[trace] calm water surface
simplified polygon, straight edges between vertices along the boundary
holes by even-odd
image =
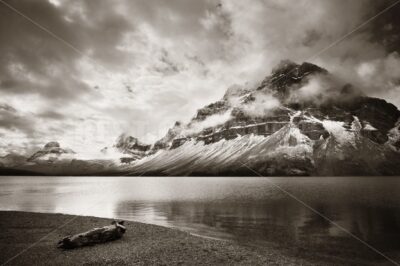
[[[281,187],[350,232],[386,254],[398,253],[400,249],[400,178],[389,177],[291,178],[219,178],[125,177],[0,177],[0,210],[11,210],[88,215],[103,217],[113,217],[172,227],[207,237],[232,240],[251,245],[276,245],[287,248],[296,252],[309,251],[338,256],[376,257],[376,255],[358,241],[273,186],[271,182]]]

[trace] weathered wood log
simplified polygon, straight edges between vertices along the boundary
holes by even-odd
[[[119,239],[122,237],[126,230],[126,228],[124,225],[124,221],[119,222],[113,221],[111,225],[99,228],[95,228],[89,231],[70,236],[67,236],[58,242],[58,248],[67,249],[71,249],[80,247],[84,246],[93,245],[100,243],[102,243]]]

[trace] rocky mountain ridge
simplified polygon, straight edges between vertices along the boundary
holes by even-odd
[[[101,150],[102,154],[108,155],[111,153],[116,153],[120,154],[120,159],[121,163],[129,163],[135,160],[141,159],[148,154],[151,148],[151,145],[145,144],[141,142],[136,138],[126,134],[121,134],[117,139],[115,143],[112,147],[106,147]]]
[[[3,157],[0,157],[0,174],[9,175],[66,175],[70,176],[75,175],[101,175],[105,173],[109,174],[117,172],[118,165],[110,160],[99,159],[95,160],[87,160],[79,159],[79,155],[69,148],[62,148],[58,142],[54,141],[46,143],[40,150],[27,157],[15,154],[9,154]]]
[[[198,110],[189,123],[176,122],[168,131],[165,136],[151,145],[141,143],[137,138],[124,134],[117,139],[114,145],[102,150],[103,154],[111,154],[118,157],[119,163],[108,160],[94,160],[88,161],[72,159],[67,163],[61,159],[74,153],[51,142],[27,160],[52,162],[52,173],[62,173],[72,166],[78,174],[93,173],[99,174],[150,175],[270,175],[400,175],[400,111],[393,105],[381,99],[366,96],[359,89],[339,80],[323,68],[310,63],[297,64],[285,59],[258,86],[251,88],[235,85],[230,87],[221,99]],[[34,168],[17,166],[25,170],[34,170],[38,172],[46,172],[47,168],[38,168],[37,163]]]
[[[349,84],[341,84],[326,70],[310,63],[297,64],[284,60],[257,88],[252,89],[236,87],[231,87],[221,100],[201,108],[187,125],[174,126],[163,139],[168,139],[170,144],[161,148],[162,151],[137,161],[130,170],[137,174],[147,172],[154,174],[179,175],[255,175],[248,167],[262,175],[370,175],[387,175],[400,174],[399,136],[399,125],[400,111],[393,105],[381,99],[366,96]],[[321,87],[326,86],[318,93],[314,93],[310,99],[302,98],[303,89],[316,80],[322,80]],[[207,127],[209,119],[228,113],[227,120]],[[252,112],[260,108],[262,112]],[[195,126],[204,123],[204,127]]]

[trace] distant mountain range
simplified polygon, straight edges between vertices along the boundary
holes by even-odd
[[[116,172],[118,169],[118,164],[111,160],[87,160],[77,159],[77,154],[69,148],[61,148],[59,142],[49,142],[44,147],[33,154],[29,157],[22,156],[17,154],[9,154],[3,157],[0,157],[0,174],[7,175],[98,175],[102,175],[111,172]]]
[[[136,138],[126,135],[121,135],[113,146],[102,149],[103,153],[116,152],[121,155],[115,160],[74,160],[75,153],[71,150],[61,147],[55,142],[46,144],[44,148],[28,158],[13,154],[0,158],[3,173],[14,169],[44,174],[74,174],[85,175],[89,174],[136,175],[205,175],[209,176],[240,175],[283,175],[287,176],[308,175],[316,176],[337,175],[400,175],[400,111],[393,105],[381,99],[368,97],[349,84],[344,83],[324,69],[309,63],[297,64],[290,61],[282,61],[256,88],[233,86],[228,89],[222,99],[201,108],[188,124],[176,122],[163,138],[151,145],[143,144]]]

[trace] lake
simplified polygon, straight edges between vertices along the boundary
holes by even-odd
[[[287,249],[291,252],[317,254],[321,256],[336,256],[380,259],[379,255],[338,227],[303,205],[304,203],[378,250],[388,255],[400,253],[400,178],[392,177],[326,177],[320,178],[296,177],[280,178],[230,177],[49,177],[0,177],[0,210],[10,210],[85,215],[123,219],[172,227],[205,237],[236,241],[244,245],[253,245],[257,247],[270,245]],[[304,202],[300,203],[277,188],[278,186]]]

